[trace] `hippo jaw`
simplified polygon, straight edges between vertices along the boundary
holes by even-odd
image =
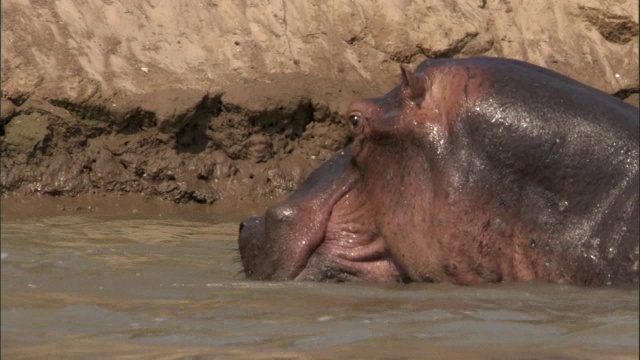
[[[366,197],[360,191],[360,186],[356,186],[342,197],[331,210],[331,215],[326,226],[323,240],[310,257],[305,267],[295,278],[296,280],[317,281],[336,281],[359,280],[381,282],[402,280],[404,277],[392,257],[386,245],[385,239],[381,235],[374,224]]]
[[[386,248],[384,240],[378,233],[368,212],[366,198],[360,192],[360,173],[351,165],[351,154],[348,148],[316,170],[289,199],[267,210],[265,216],[249,218],[240,224],[239,247],[244,272],[247,278],[259,280],[301,280],[326,281],[369,280],[373,281],[396,280],[402,276]]]

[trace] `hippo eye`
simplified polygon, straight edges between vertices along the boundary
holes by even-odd
[[[362,117],[360,113],[353,113],[348,116],[348,119],[352,129],[355,130],[359,129],[362,123]]]

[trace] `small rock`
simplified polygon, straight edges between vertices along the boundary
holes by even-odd
[[[15,114],[15,106],[9,100],[3,99],[2,100],[0,104],[0,123],[4,124],[5,123]]]

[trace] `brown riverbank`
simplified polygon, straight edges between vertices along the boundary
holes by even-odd
[[[2,2],[2,89],[0,190],[6,195],[25,197],[34,195],[57,196],[138,194],[181,203],[211,203],[225,199],[270,199],[290,192],[312,169],[350,141],[339,115],[353,99],[384,93],[397,82],[399,64],[414,66],[425,59],[443,57],[500,56],[520,59],[554,69],[604,91],[638,102],[638,0],[525,1],[441,1],[426,5],[418,2],[328,1],[321,6],[305,2],[246,2],[218,1],[156,3],[143,1],[59,1],[55,3],[11,0]]]

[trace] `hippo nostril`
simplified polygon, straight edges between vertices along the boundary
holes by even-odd
[[[244,221],[240,223],[239,226],[239,233],[242,232],[242,231],[245,226],[245,222]]]
[[[278,205],[271,208],[267,211],[267,218],[273,221],[279,222],[279,223],[291,221],[295,217],[296,211],[292,206],[286,205]]]

